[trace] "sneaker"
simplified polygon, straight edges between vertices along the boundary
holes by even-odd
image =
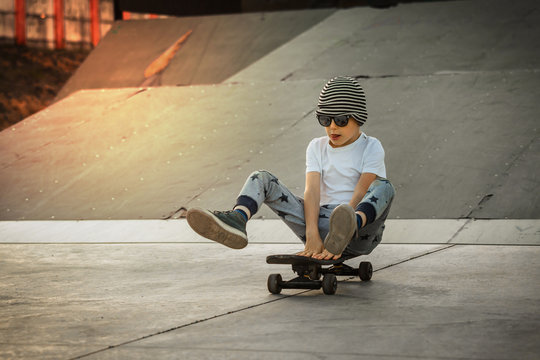
[[[357,222],[356,215],[353,208],[347,204],[341,204],[335,208],[330,216],[329,225],[329,232],[325,239],[324,244],[325,249],[326,249],[333,254],[337,255],[342,254],[345,249],[352,239],[357,229]]]
[[[190,208],[187,213],[187,221],[191,228],[200,235],[234,249],[240,249],[247,246],[247,240],[246,221],[242,215],[235,211],[211,211],[198,208]]]

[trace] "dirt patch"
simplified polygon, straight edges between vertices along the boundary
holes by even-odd
[[[50,105],[61,88],[87,56],[90,51],[84,50],[52,50],[13,46],[2,44],[0,48],[0,131],[18,122]]]

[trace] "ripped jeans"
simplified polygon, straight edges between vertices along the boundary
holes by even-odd
[[[260,170],[252,173],[247,179],[237,199],[237,204],[247,207],[253,216],[263,203],[270,207],[305,244],[306,241],[306,229],[304,213],[304,202],[303,198],[296,196],[276,177],[268,171]],[[375,217],[373,221],[357,231],[355,235],[343,253],[345,255],[368,255],[381,242],[383,233],[385,227],[384,223],[388,215],[395,193],[395,189],[389,180],[378,177],[371,185],[356,209],[363,203],[370,203],[375,210]],[[331,212],[340,204],[325,204],[320,207],[318,225],[320,236],[324,240],[329,231],[329,220]]]

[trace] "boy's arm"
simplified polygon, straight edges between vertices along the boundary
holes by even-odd
[[[304,196],[304,211],[306,226],[306,242],[304,251],[297,254],[309,257],[313,255],[321,253],[323,249],[323,243],[319,233],[318,226],[320,203],[320,182],[321,174],[318,172],[308,172],[306,175],[306,182]]]
[[[369,187],[375,179],[376,179],[377,175],[372,173],[362,173],[358,182],[355,187],[352,199],[350,200],[349,205],[355,209],[361,201],[365,195]]]

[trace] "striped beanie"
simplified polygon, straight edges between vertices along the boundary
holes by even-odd
[[[320,94],[317,108],[316,115],[325,115],[336,116],[349,114],[361,126],[367,121],[367,114],[365,94],[361,86],[354,78],[350,77],[339,76],[333,78],[326,83]]]

